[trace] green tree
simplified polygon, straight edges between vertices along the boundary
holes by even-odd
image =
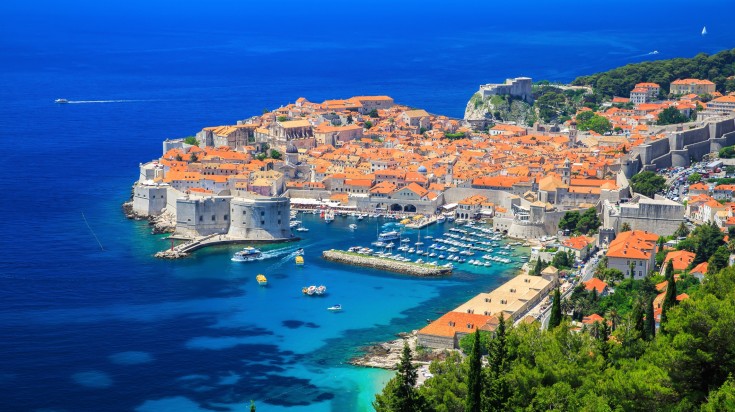
[[[364,127],[367,131],[368,130],[373,127],[373,123],[369,120],[364,122]]]
[[[290,117],[286,116],[281,115],[283,116],[278,116],[277,119],[278,122],[284,122],[289,120],[289,118]]]
[[[507,403],[511,395],[509,383],[506,376],[509,366],[509,362],[506,323],[503,313],[501,312],[498,325],[495,331],[495,336],[490,345],[489,362],[489,367],[486,374],[485,407],[482,409],[494,411],[507,409]]]
[[[354,120],[351,114],[350,113],[346,119],[347,124],[352,124]]]
[[[401,358],[397,366],[397,371],[396,376],[391,379],[381,393],[376,395],[373,407],[379,412],[399,412],[418,412],[431,410],[422,393],[418,392],[415,387],[418,375],[416,366],[412,364],[412,354],[407,342],[404,340],[404,346]]]
[[[256,412],[256,408],[255,404],[253,400],[251,400],[250,407],[250,412]]]
[[[632,188],[634,192],[642,194],[648,197],[653,197],[654,194],[664,189],[666,185],[666,181],[663,177],[651,171],[644,171],[635,175],[630,179]]]
[[[183,157],[179,154],[176,154],[175,159],[177,161],[183,161]]]
[[[576,230],[577,225],[581,216],[578,211],[570,211],[565,213],[559,223],[559,229],[564,230],[568,230],[572,231]]]
[[[678,238],[680,238],[688,236],[690,232],[685,223],[681,222],[679,226],[673,235]]]
[[[700,173],[694,172],[687,178],[687,182],[690,184],[694,184],[701,181],[702,177]]]
[[[719,246],[709,259],[707,269],[707,274],[712,274],[718,272],[722,269],[728,266],[729,262],[729,258],[730,254],[726,246]]]
[[[184,143],[189,145],[198,146],[198,142],[195,136],[187,136],[189,137],[185,137],[183,141]]]
[[[728,146],[719,150],[718,154],[720,158],[731,158],[735,157],[735,146]]]
[[[554,291],[551,313],[550,312],[549,324],[548,328],[551,329],[555,328],[560,325],[562,320],[561,303],[560,301],[561,299],[559,288],[557,287]]]
[[[654,309],[653,299],[649,299],[649,300],[646,304],[646,310],[644,327],[645,331],[644,338],[647,340],[653,340],[656,333]]]
[[[476,329],[472,335],[473,343],[472,349],[469,356],[469,371],[467,377],[467,385],[468,391],[465,406],[465,412],[479,412],[481,409],[481,401],[483,390],[482,365],[482,352],[480,334],[480,330]]]
[[[683,123],[687,122],[691,119],[683,114],[674,106],[670,106],[659,113],[657,124],[660,125],[665,125]]]
[[[628,222],[624,222],[621,227],[620,232],[625,232],[630,231],[632,230],[630,225]]]
[[[378,113],[377,109],[373,109],[368,113],[368,117],[369,116],[373,118],[377,118],[379,117],[379,113]]]
[[[589,232],[593,232],[597,230],[601,224],[597,215],[596,208],[589,208],[581,215],[577,223],[576,228],[577,231],[584,234],[588,234]]]
[[[719,228],[714,222],[710,222],[697,227],[692,234],[692,241],[694,245],[695,257],[692,263],[692,267],[708,260],[724,242],[724,235]]]
[[[735,381],[731,375],[729,375],[727,380],[717,389],[709,392],[706,404],[702,405],[701,412],[735,411]]]
[[[419,388],[419,392],[426,398],[427,403],[433,407],[437,412],[463,412],[465,407],[465,402],[467,395],[467,390],[466,379],[468,372],[468,367],[467,362],[464,362],[459,352],[454,351],[449,353],[446,359],[442,361],[435,360],[431,364],[429,368],[434,377],[425,381],[423,385]]]
[[[260,153],[256,155],[256,159],[260,161],[262,161],[266,159],[266,157],[267,157],[265,153]]]
[[[664,299],[662,305],[662,310],[666,311],[676,305],[677,301],[676,299],[677,293],[676,284],[674,276],[673,259],[668,261],[665,271],[665,275],[667,280],[667,287]]]
[[[280,159],[281,159],[282,155],[280,152],[274,149],[271,149],[270,152],[270,157],[277,160]]]
[[[195,153],[191,153],[190,156],[190,162],[194,163],[198,161],[199,160],[197,154]]]
[[[643,302],[641,298],[639,297],[634,306],[633,311],[631,315],[631,320],[634,329],[638,332],[640,337],[645,337],[646,333],[644,315],[645,317],[645,310]]]

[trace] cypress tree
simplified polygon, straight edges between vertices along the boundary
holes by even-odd
[[[430,410],[424,397],[415,388],[418,376],[417,367],[412,364],[412,354],[407,342],[404,340],[404,346],[401,358],[397,366],[397,374],[386,385],[381,394],[377,394],[373,406],[378,412],[387,411],[412,412],[421,412]]]
[[[599,351],[603,358],[607,361],[609,354],[609,342],[610,330],[606,319],[603,319],[598,328],[598,345]]]
[[[484,410],[497,411],[505,410],[507,402],[511,395],[505,374],[508,368],[508,356],[506,326],[502,312],[499,319],[499,324],[495,331],[495,336],[490,345],[489,361],[490,365],[486,374],[488,381],[485,386],[486,392]]]
[[[646,339],[646,333],[644,319],[644,310],[642,301],[639,298],[636,302],[632,312],[631,319],[634,329],[639,332],[641,338]]]
[[[465,403],[465,411],[470,412],[479,412],[481,409],[481,399],[483,387],[482,376],[482,372],[481,355],[482,351],[480,337],[480,329],[475,330],[472,349],[469,358],[469,371],[467,377],[467,397]]]
[[[645,332],[644,336],[646,340],[653,340],[656,333],[654,312],[653,299],[650,299],[646,304],[646,317],[644,326]]]
[[[552,329],[560,325],[562,319],[562,315],[560,299],[560,292],[558,286],[554,292],[551,312],[550,316],[548,329]]]
[[[667,288],[662,307],[662,308],[665,311],[677,304],[676,297],[677,293],[673,270],[673,264],[671,260],[668,263],[666,268]]]

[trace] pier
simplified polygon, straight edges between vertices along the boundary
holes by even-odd
[[[183,239],[188,241],[172,248],[157,252],[153,257],[165,259],[177,259],[186,257],[191,253],[197,250],[205,247],[237,244],[280,243],[295,241],[300,240],[299,236],[285,239],[258,240],[230,237],[232,236],[217,234],[211,235],[203,236],[192,239]],[[174,237],[168,237],[172,240],[178,240]]]
[[[339,263],[371,268],[423,277],[446,276],[451,274],[452,268],[409,262],[401,262],[388,259],[337,250],[329,250],[323,252],[322,257],[326,260]]]
[[[412,221],[412,222],[405,225],[406,228],[415,229],[422,229],[431,225],[437,222],[437,218],[436,216],[432,216],[430,217],[424,217],[417,221]]]

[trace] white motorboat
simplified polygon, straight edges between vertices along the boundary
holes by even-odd
[[[262,252],[258,249],[251,247],[246,247],[240,251],[235,253],[231,260],[237,262],[248,262],[256,260],[262,256]]]
[[[60,104],[64,104],[69,103],[68,99],[60,98],[59,99],[55,99],[54,103]]]
[[[341,311],[342,309],[342,308],[341,304],[337,304],[332,306],[328,308],[327,309],[327,310],[335,312],[337,311]]]

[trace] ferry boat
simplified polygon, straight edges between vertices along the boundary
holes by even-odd
[[[68,99],[60,98],[58,100],[57,98],[54,102],[58,104],[64,104],[69,103]]]
[[[328,308],[327,309],[327,310],[335,312],[337,311],[341,311],[342,309],[342,308],[341,304],[336,304]]]
[[[379,234],[378,239],[378,241],[383,242],[389,242],[395,240],[399,240],[401,236],[400,232],[396,231],[387,231],[389,232],[384,232]]]
[[[257,281],[259,285],[263,286],[267,285],[268,282],[267,279],[264,275],[260,274],[259,273],[256,277],[256,281]]]
[[[231,260],[237,262],[248,262],[256,260],[262,256],[262,252],[258,249],[251,247],[246,247],[240,251],[235,253]]]

